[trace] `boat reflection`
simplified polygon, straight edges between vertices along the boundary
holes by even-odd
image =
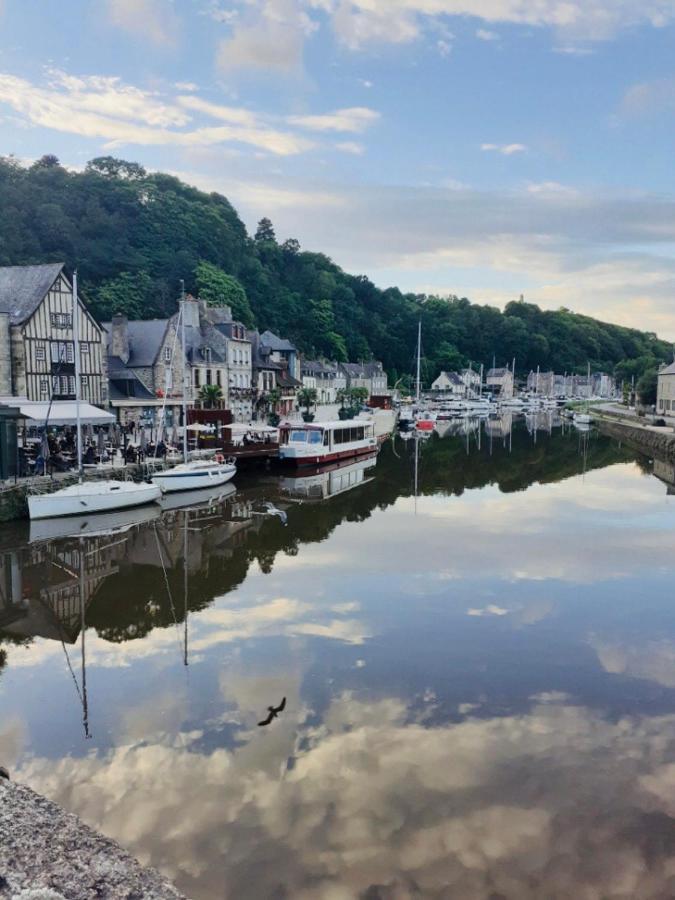
[[[147,523],[159,518],[161,511],[157,505],[149,506],[76,516],[30,520],[30,544],[82,536],[91,537],[124,532],[136,525]]]
[[[282,493],[289,497],[297,498],[307,501],[320,501],[331,498],[372,481],[372,476],[367,478],[367,473],[373,469],[378,455],[374,453],[355,462],[351,461],[346,464],[337,463],[332,465],[305,469],[297,476],[289,475],[281,478],[279,486]]]

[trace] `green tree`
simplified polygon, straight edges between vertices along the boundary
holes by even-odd
[[[263,217],[258,223],[255,235],[254,240],[259,243],[265,242],[276,243],[276,235],[271,221],[269,218]]]
[[[658,371],[655,367],[647,370],[641,375],[636,384],[636,392],[641,403],[646,406],[656,404],[657,394]]]
[[[219,385],[211,384],[204,384],[199,391],[198,398],[204,409],[215,409],[222,407],[223,393],[222,389]]]
[[[195,276],[199,297],[211,306],[230,306],[234,319],[251,328],[254,324],[254,317],[244,288],[236,278],[227,274],[216,266],[206,261],[200,261],[195,270]]]
[[[152,313],[154,306],[152,295],[152,280],[146,271],[141,271],[134,273],[122,272],[115,278],[103,282],[95,293],[95,306],[96,312],[104,321],[119,313],[126,316],[130,319],[140,319],[148,317],[148,313]]]

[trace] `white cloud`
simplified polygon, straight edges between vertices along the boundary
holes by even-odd
[[[500,617],[508,615],[509,611],[510,610],[491,604],[484,608],[469,608],[466,614],[471,617],[478,617],[493,616]]]
[[[231,35],[220,43],[217,58],[218,67],[224,71],[236,69],[264,69],[283,74],[299,74],[302,70],[304,40],[316,30],[317,25],[302,7],[300,0],[252,0],[246,15],[233,20]]]
[[[491,42],[500,40],[500,35],[496,32],[481,28],[476,30],[476,37],[482,41]]]
[[[330,131],[360,133],[364,131],[380,118],[380,113],[367,107],[351,107],[337,110],[331,113],[319,115],[296,115],[288,117],[288,123],[305,129],[319,131]]]
[[[172,4],[155,0],[106,0],[108,20],[111,24],[128,32],[143,41],[149,41],[158,45],[171,45],[175,43],[177,31],[177,23],[176,18],[172,11]]]
[[[198,86],[196,83],[187,81],[179,81],[175,83],[174,87],[178,90],[182,92],[193,92],[198,90]]]
[[[481,150],[485,152],[496,152],[507,156],[519,153],[525,152],[527,149],[526,145],[519,143],[503,144],[485,143],[481,145]]]
[[[520,0],[488,0],[479,4],[471,0],[390,0],[344,0],[333,5],[333,26],[339,38],[350,47],[356,48],[373,41],[396,43],[413,40],[419,36],[426,23],[432,23],[451,16],[472,17],[487,23],[551,28],[563,39],[588,41],[609,39],[625,28],[645,24],[660,28],[673,21],[675,13],[671,0],[568,0],[540,0],[531,4]]]
[[[59,71],[50,71],[50,80],[46,87],[39,87],[21,78],[7,74],[0,74],[0,102],[10,106],[30,124],[102,141],[106,149],[125,145],[199,147],[230,143],[246,144],[273,154],[284,156],[305,152],[314,146],[314,142],[303,136],[280,130],[245,110],[219,106],[190,95],[174,98],[169,102],[162,101],[157,94],[126,85],[117,78],[99,76],[75,77]],[[194,127],[189,130],[176,130],[191,122],[190,109],[231,123],[214,127]]]
[[[348,141],[346,142],[341,142],[336,144],[335,147],[342,152],[354,155],[361,155],[366,151],[363,145],[357,142]]]
[[[633,118],[666,113],[675,111],[675,78],[665,78],[647,82],[634,84],[627,90],[623,98],[620,109],[621,115],[627,118]]]
[[[443,39],[439,39],[436,44],[438,52],[441,57],[445,58],[449,56],[452,50],[452,44],[450,41]]]

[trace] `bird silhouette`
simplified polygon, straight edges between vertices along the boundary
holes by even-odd
[[[268,706],[268,714],[267,718],[259,722],[257,726],[266,726],[270,724],[278,715],[278,714],[284,710],[286,703],[286,697],[284,697],[278,707]]]
[[[267,511],[267,514],[277,516],[280,520],[283,525],[287,525],[287,513],[284,511],[278,508],[268,501],[263,504]]]

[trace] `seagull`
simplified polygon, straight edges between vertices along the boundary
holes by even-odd
[[[278,715],[278,714],[284,710],[286,703],[286,697],[284,697],[278,707],[268,706],[268,714],[267,718],[259,722],[257,726],[266,726],[270,724]]]
[[[278,508],[268,501],[267,501],[262,504],[266,509],[268,515],[277,516],[280,520],[283,525],[287,525],[287,513],[284,511]]]

